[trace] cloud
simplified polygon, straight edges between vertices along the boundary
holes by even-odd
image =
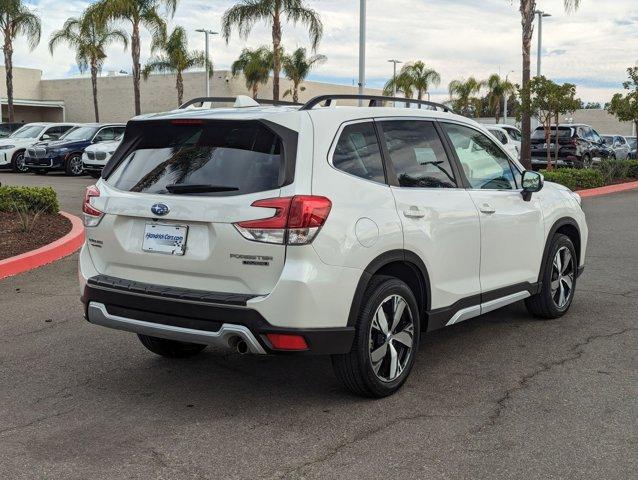
[[[433,94],[433,98],[442,99],[446,97],[447,84],[453,79],[474,76],[482,78],[499,71],[519,83],[521,75],[520,16],[516,1],[498,0],[427,0],[371,1],[367,5],[367,55],[366,70],[369,86],[381,86],[392,73],[392,67],[386,59],[397,58],[405,61],[421,59],[441,73],[443,83]],[[618,0],[606,2],[603,14],[597,1],[584,1],[577,12],[569,15],[563,11],[562,3],[555,0],[538,0],[539,8],[552,14],[543,24],[543,74],[553,79],[570,78],[579,80],[579,95],[589,101],[606,101],[620,88],[628,67],[638,60],[635,46],[638,39],[638,17],[635,13],[635,0]],[[318,51],[328,56],[328,61],[315,72],[312,78],[350,84],[357,78],[358,54],[358,0],[306,0],[307,4],[319,12],[324,24],[324,37]],[[39,0],[30,2],[43,17],[43,41],[32,53],[22,38],[16,41],[14,65],[43,69],[45,78],[58,78],[77,74],[74,53],[66,47],[59,47],[52,57],[48,51],[48,37],[70,16],[78,16],[90,2],[83,0]],[[203,35],[194,30],[203,27],[219,31],[222,14],[234,1],[181,0],[175,17],[169,21],[169,26],[182,25],[188,31],[191,49],[203,49]],[[270,30],[266,24],[257,24],[248,39],[242,39],[234,32],[228,45],[219,35],[212,38],[211,52],[216,68],[227,69],[243,47],[270,44]],[[104,70],[131,70],[131,53],[118,46],[109,48]],[[284,28],[284,46],[289,49],[310,44],[305,28],[285,23]],[[150,36],[142,29],[142,62],[149,57]],[[536,39],[533,40],[532,67],[535,71]]]

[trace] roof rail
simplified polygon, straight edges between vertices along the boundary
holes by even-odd
[[[192,105],[199,103],[203,103],[207,102],[214,103],[230,103],[234,104],[238,97],[198,97],[190,100],[179,106],[179,109],[184,109]],[[300,106],[303,104],[288,101],[263,99],[258,99],[255,101],[262,105],[290,106]]]
[[[330,106],[333,100],[369,100],[368,107],[377,107],[382,106],[383,102],[400,102],[408,104],[414,104],[427,106],[436,109],[440,109],[445,112],[451,112],[450,108],[442,104],[423,100],[403,98],[404,97],[395,97],[375,95],[341,94],[336,94],[332,95],[322,95],[314,97],[301,107],[301,110],[310,110],[325,101],[325,106]]]

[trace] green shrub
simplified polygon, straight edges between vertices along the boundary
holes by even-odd
[[[626,161],[627,165],[627,177],[631,178],[638,179],[638,160],[628,160]]]
[[[9,212],[13,212],[17,209],[28,212],[35,213],[39,212],[52,214],[59,212],[59,205],[56,192],[50,187],[3,186],[0,186],[0,211]]]
[[[560,168],[550,171],[543,170],[540,172],[544,175],[545,180],[561,184],[573,190],[601,187],[605,185],[605,180],[603,175],[599,170],[591,169]]]
[[[603,160],[596,168],[601,172],[607,184],[611,183],[615,179],[628,177],[630,162],[623,160]]]

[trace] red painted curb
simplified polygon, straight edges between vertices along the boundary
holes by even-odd
[[[66,212],[60,211],[59,213],[71,221],[72,225],[71,231],[59,239],[47,245],[4,260],[0,260],[0,279],[28,271],[60,259],[73,253],[81,247],[84,242],[84,230],[83,221],[79,218]]]
[[[582,190],[576,191],[581,197],[592,197],[610,194],[629,190],[638,188],[638,181],[630,182],[596,188]]]

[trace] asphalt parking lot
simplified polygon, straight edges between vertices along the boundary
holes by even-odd
[[[344,392],[332,374],[329,358],[254,357],[208,352],[195,359],[169,361],[155,356],[141,346],[134,335],[93,326],[83,320],[76,278],[76,256],[0,282],[0,470],[2,478],[65,478],[84,479],[141,478],[164,479],[189,478],[473,478],[591,478],[620,479],[635,478],[638,459],[638,191],[583,200],[591,231],[586,270],[579,283],[571,313],[556,322],[530,319],[521,303],[424,337],[415,369],[404,388],[393,397],[378,401],[361,400]],[[93,179],[0,174],[2,184],[52,184],[59,192],[63,209],[78,214],[84,187]]]

